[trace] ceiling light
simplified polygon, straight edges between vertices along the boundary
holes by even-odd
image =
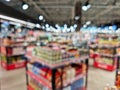
[[[39,17],[39,20],[43,20],[44,18],[41,14]]]
[[[91,6],[90,4],[88,5],[87,6],[88,9],[92,7]]]
[[[57,28],[60,26],[57,24],[54,26]]]
[[[67,32],[70,32],[70,28],[67,28]]]
[[[74,28],[77,28],[77,24],[74,24]]]
[[[47,31],[50,31],[50,28],[46,28]]]
[[[83,25],[84,28],[88,27],[86,26],[88,25]]]
[[[45,29],[45,26],[42,26],[42,29]]]
[[[64,24],[64,28],[67,28],[67,24]]]
[[[10,2],[12,0],[5,0],[6,2]]]
[[[40,24],[36,24],[36,27],[39,28],[41,27]]]
[[[112,26],[109,26],[109,29],[112,30]]]
[[[88,9],[87,6],[82,6],[82,10],[85,11],[89,10]]]
[[[90,25],[91,23],[91,21],[87,21],[86,24],[86,25]]]
[[[49,24],[45,24],[45,27],[48,28],[49,26]]]
[[[86,11],[92,6],[89,4],[89,0],[87,0],[82,7],[83,12],[84,11]]]
[[[72,26],[70,28],[72,32],[74,29],[74,27]]]
[[[23,3],[22,5],[22,9],[25,10],[26,10],[30,7],[29,6],[27,3]]]
[[[75,20],[77,20],[81,17],[79,16],[77,16],[76,15]]]

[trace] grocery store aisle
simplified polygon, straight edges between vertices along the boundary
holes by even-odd
[[[26,90],[26,81],[25,68],[19,69],[8,71],[7,71],[0,67],[0,90]]]
[[[91,62],[89,70],[88,83],[88,89],[86,90],[104,90],[105,85],[108,84],[112,86],[114,85],[115,77],[115,71],[112,72],[100,69],[95,68],[91,65],[93,64]]]
[[[25,69],[23,68],[24,69],[19,69],[11,71],[9,71],[3,70],[0,66],[0,80],[2,89],[0,89],[1,90],[26,90],[26,83],[25,79],[26,81],[25,74]],[[108,83],[111,85],[114,85],[115,74],[115,70],[114,72],[110,72],[105,70],[97,69],[93,67],[92,66],[91,64],[89,69],[88,84],[88,89],[86,90],[103,90],[104,86]],[[17,81],[17,82],[14,81],[18,80]],[[14,77],[13,75],[14,73]],[[15,77],[16,75],[16,79]]]

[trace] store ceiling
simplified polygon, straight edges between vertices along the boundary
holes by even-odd
[[[4,0],[0,0],[2,2],[10,6],[11,6],[19,11],[20,11],[36,19],[38,19],[38,15],[43,15],[46,19],[47,21],[55,23],[66,23],[73,19],[75,15],[74,16],[75,9],[75,5],[77,1],[81,1],[83,5],[86,1],[87,0],[12,0],[9,3]],[[101,24],[108,23],[118,20],[116,21],[120,20],[120,0],[89,0],[91,7],[90,9],[86,11],[82,11],[82,24],[84,24],[88,21],[91,21],[93,25],[94,24]],[[22,1],[24,1],[30,5],[30,8],[28,10],[24,11],[23,11],[21,7]]]

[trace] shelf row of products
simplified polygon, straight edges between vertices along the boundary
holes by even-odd
[[[85,65],[82,61],[82,63],[67,65],[69,66],[65,66],[62,68],[57,68],[55,72],[55,77],[54,75],[55,79],[55,84],[56,88],[60,88],[63,83],[64,88],[65,87],[68,86],[70,84],[75,82],[75,81],[80,79],[86,76],[87,68],[86,63]],[[51,87],[52,83],[52,70],[45,66],[41,66],[43,65],[36,63],[31,64],[33,65],[29,64],[27,65],[28,69],[28,73],[27,71],[29,77],[36,79],[39,83],[39,80],[41,83],[41,80],[43,84],[44,82],[44,85],[49,87],[50,89],[52,86]],[[38,78],[40,79],[37,79]]]
[[[25,49],[26,47],[20,44],[15,45],[17,44],[12,44],[10,45],[1,45],[0,48],[0,52],[1,66],[7,70],[12,70],[18,68],[25,67],[27,62],[27,58],[24,56],[26,51]]]
[[[38,89],[44,90],[46,85],[46,90],[85,90],[87,86],[87,81],[88,63],[88,58],[89,50],[84,48],[79,48],[73,47],[62,43],[57,43],[53,42],[55,43],[51,43],[46,46],[36,46],[32,51],[28,51],[26,54],[30,61],[27,65],[28,86],[29,90],[33,90]]]
[[[34,52],[32,52],[34,56],[39,58],[40,59],[44,60],[45,62],[50,63],[52,64],[66,61],[71,60],[76,58],[76,59],[80,57],[80,56],[84,56],[88,55],[89,51],[86,49],[80,49],[70,48],[70,50],[67,46],[68,50],[65,48],[63,49],[59,47],[46,46],[44,47],[37,47],[32,51]]]
[[[117,61],[120,51],[120,47],[119,40],[117,35],[101,34],[97,34],[97,36],[96,41],[91,43],[89,47],[90,47],[90,57],[94,59],[94,63],[93,65],[98,68],[101,68],[107,70],[112,71],[116,69],[116,65]]]

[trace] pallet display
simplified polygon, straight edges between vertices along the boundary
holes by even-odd
[[[69,53],[64,51],[61,54],[60,49],[59,49],[55,47],[51,49],[51,47],[38,47],[34,49],[33,52],[27,52],[26,55],[30,60],[30,63],[28,63],[26,68],[27,72],[27,84],[28,90],[37,90],[35,89],[44,90],[86,90],[87,85],[88,71],[88,54],[85,55],[85,53],[80,55],[80,52],[74,52],[74,50],[70,52]]]
[[[116,69],[117,57],[118,57],[119,49],[118,50],[119,44],[118,37],[116,35],[102,34],[98,34],[97,37],[97,39],[95,43],[90,45],[90,57],[94,59],[94,65],[93,63],[94,67],[95,67],[103,69],[110,71],[112,71]]]

